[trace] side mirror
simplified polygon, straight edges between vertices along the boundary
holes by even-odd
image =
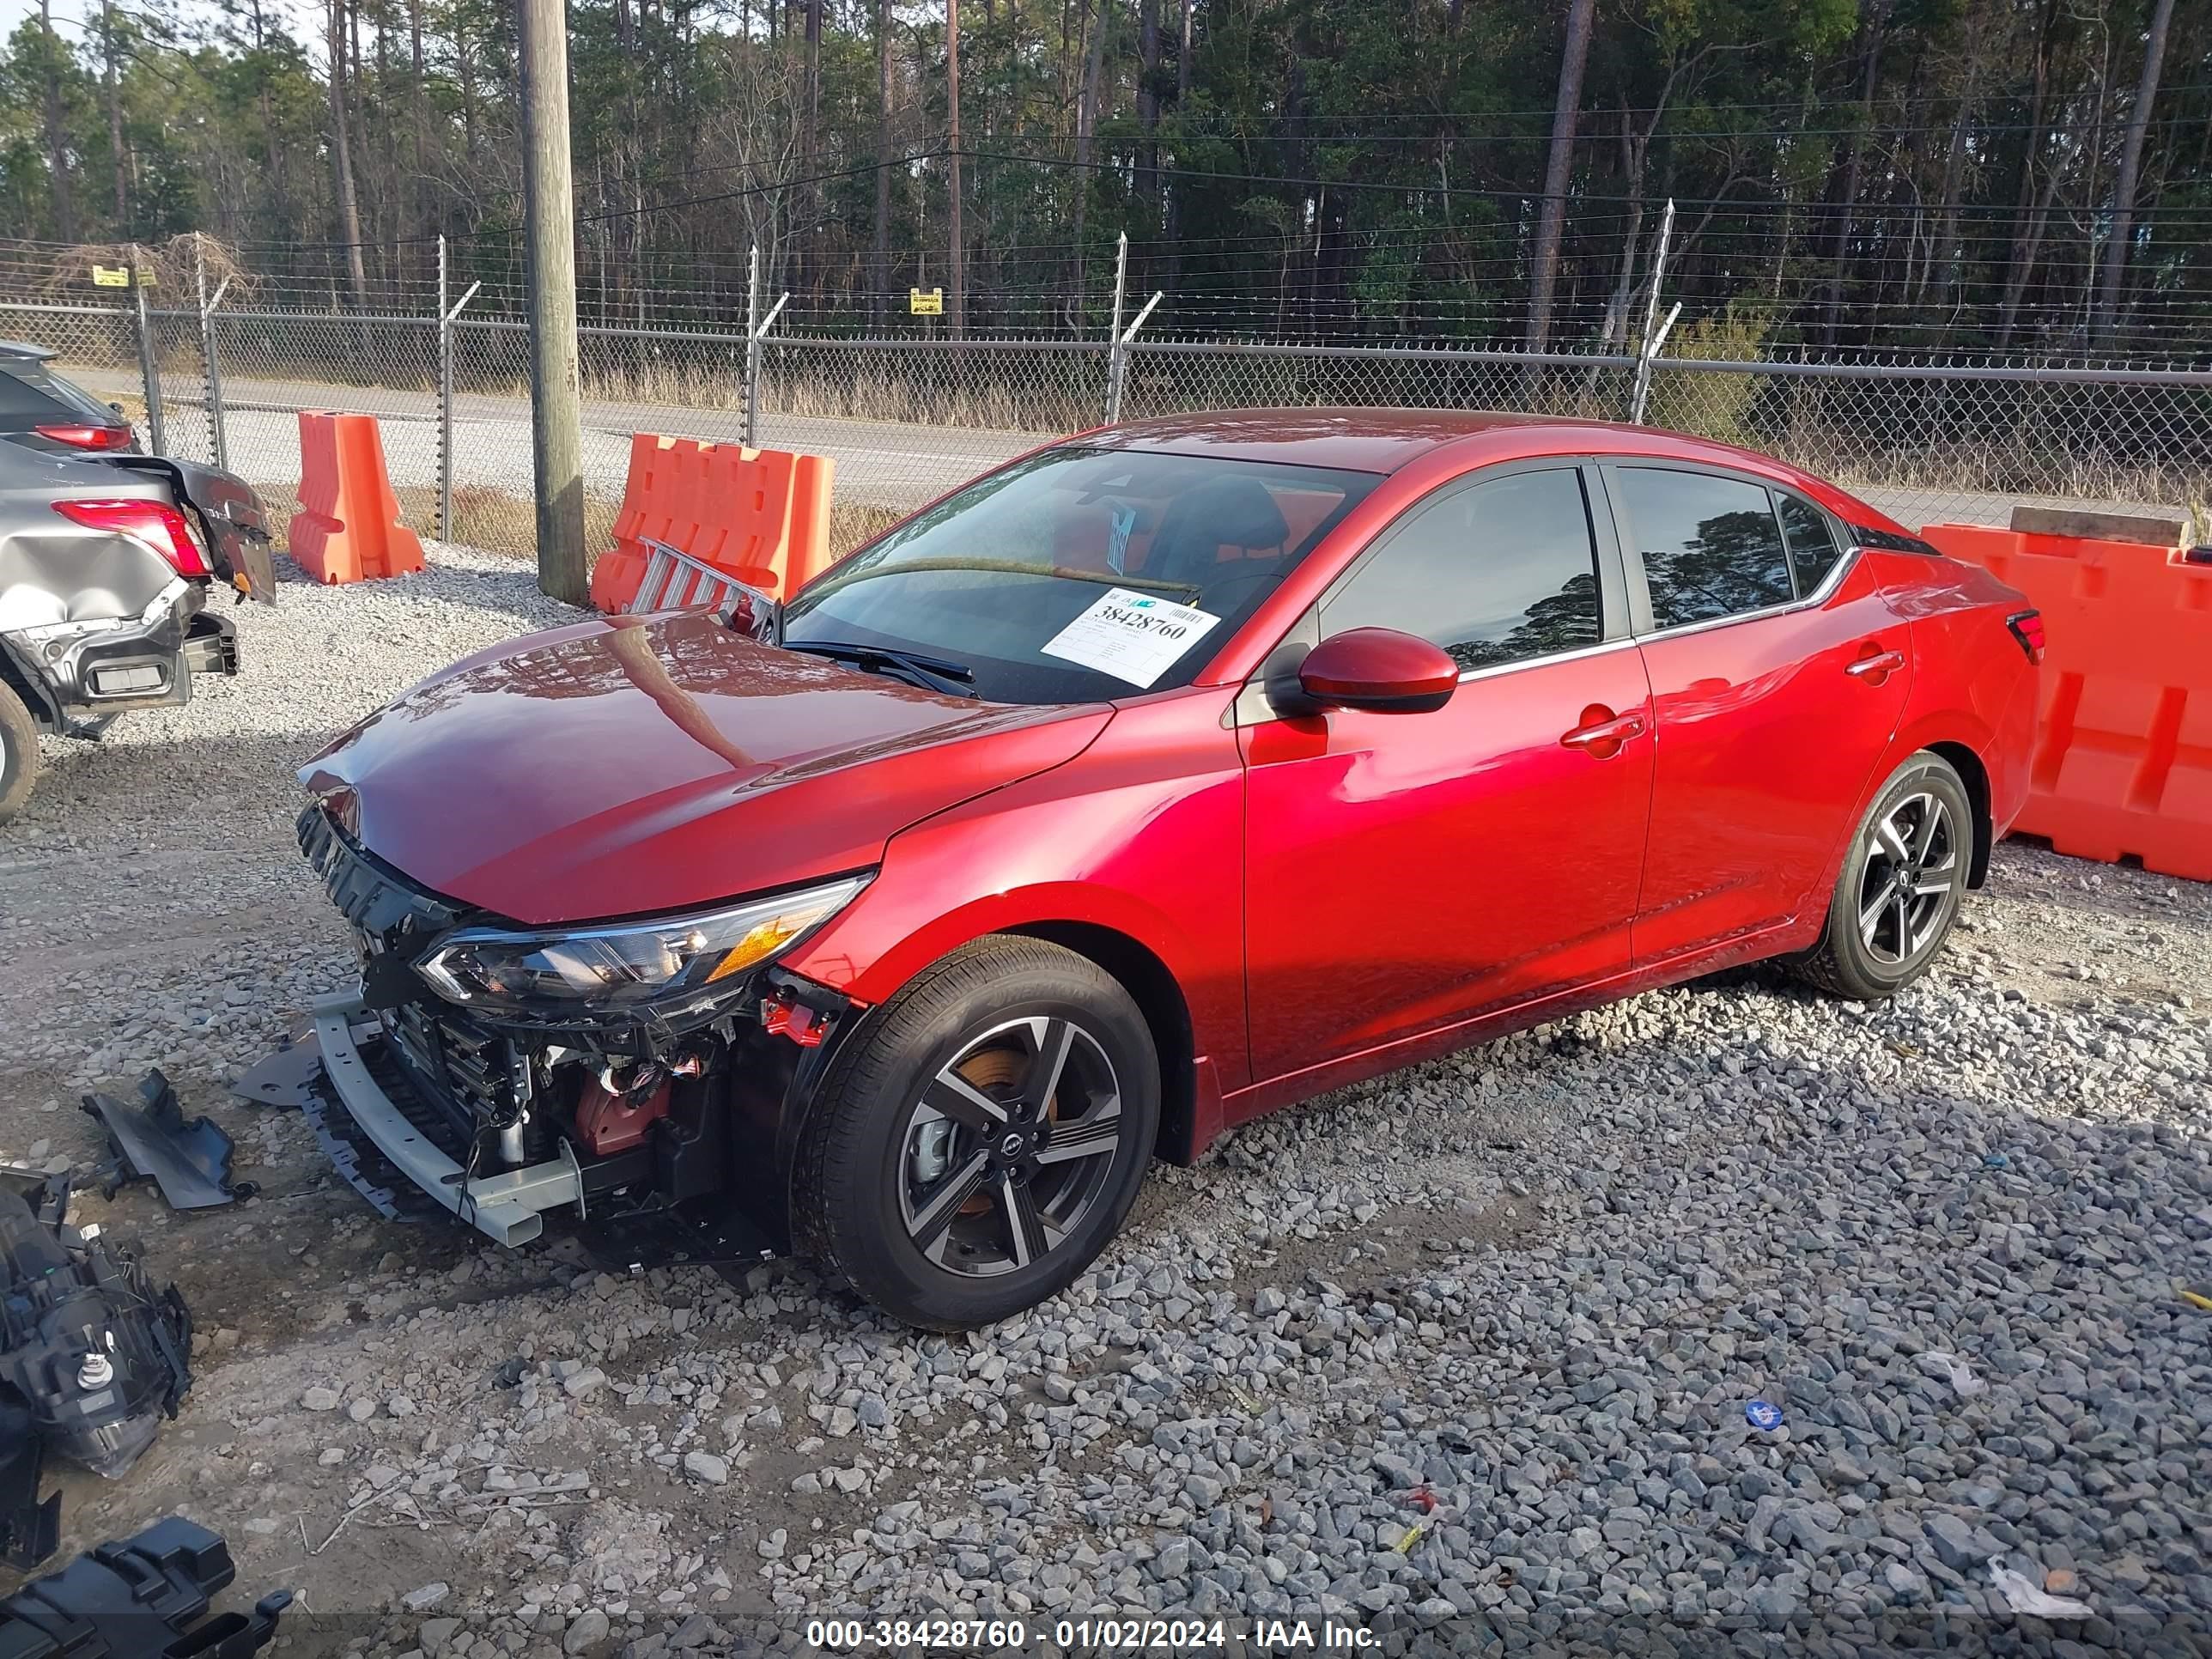
[[[1440,647],[1415,635],[1387,628],[1362,628],[1332,635],[1310,650],[1297,666],[1295,700],[1305,706],[1285,713],[1309,713],[1333,708],[1380,713],[1419,713],[1442,708],[1449,700],[1459,681],[1460,665]]]

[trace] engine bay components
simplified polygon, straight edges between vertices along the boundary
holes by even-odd
[[[190,1384],[191,1315],[173,1285],[158,1291],[136,1255],[90,1227],[79,1230],[67,1224],[68,1179],[0,1170],[0,1525],[16,1555],[35,1560],[52,1548],[52,1513],[36,1504],[37,1456],[9,1456],[7,1421],[12,1418],[34,1442],[111,1479],[125,1474],[155,1437],[163,1417],[173,1417]]]
[[[270,1644],[293,1594],[283,1589],[263,1596],[249,1614],[232,1612],[205,1619],[213,1597],[234,1580],[237,1570],[221,1536],[179,1516],[157,1522],[128,1540],[105,1543],[0,1601],[0,1659],[245,1659]]]

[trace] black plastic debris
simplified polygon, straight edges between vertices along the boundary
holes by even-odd
[[[173,1417],[190,1385],[190,1314],[173,1285],[157,1292],[135,1255],[89,1229],[82,1231],[67,1224],[68,1180],[48,1178],[28,1197],[21,1181],[0,1182],[0,1407],[23,1410],[45,1445],[111,1479],[125,1474],[154,1438],[163,1416]]]
[[[20,1570],[29,1570],[51,1554],[58,1542],[61,1497],[58,1492],[42,1504],[39,1501],[45,1445],[28,1407],[0,1401],[0,1560]]]
[[[229,1613],[206,1619],[212,1598],[236,1578],[236,1568],[221,1536],[179,1516],[156,1522],[127,1540],[105,1543],[0,1602],[0,1659],[247,1659],[273,1641],[281,1615],[293,1601],[289,1589],[264,1595],[250,1613]]]
[[[252,1103],[277,1109],[300,1109],[316,1096],[315,1085],[321,1073],[322,1060],[319,1040],[311,1033],[297,1041],[284,1039],[280,1047],[239,1076],[231,1085],[232,1093]]]
[[[82,1108],[102,1125],[112,1156],[97,1175],[104,1194],[111,1200],[122,1185],[143,1178],[155,1179],[167,1204],[179,1210],[214,1207],[253,1194],[252,1183],[234,1187],[231,1178],[232,1139],[203,1115],[185,1120],[173,1087],[158,1068],[149,1072],[139,1087],[143,1106],[130,1105],[102,1093],[84,1096]]]

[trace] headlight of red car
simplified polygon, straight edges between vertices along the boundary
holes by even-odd
[[[718,982],[770,960],[817,930],[860,891],[869,877],[859,874],[809,888],[709,911],[644,921],[541,932],[470,927],[445,935],[414,965],[438,994],[461,1006],[489,1012],[557,1019],[652,1010],[666,1015],[716,1000]]]

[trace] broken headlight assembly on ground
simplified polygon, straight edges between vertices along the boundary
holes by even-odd
[[[675,916],[538,929],[473,915],[362,854],[325,810],[311,806],[300,821],[302,848],[355,930],[362,957],[362,990],[319,1003],[312,1037],[318,1061],[301,1089],[296,1055],[271,1056],[283,1085],[262,1091],[251,1073],[237,1085],[247,1099],[301,1094],[311,1124],[341,1175],[386,1215],[405,1219],[443,1211],[506,1245],[538,1238],[549,1212],[581,1222],[586,1243],[625,1266],[650,1261],[750,1261],[785,1247],[784,1196],[778,1176],[786,1103],[848,1006],[840,997],[780,973],[775,960],[828,921],[866,885],[865,872]]]
[[[190,1384],[190,1315],[173,1286],[157,1292],[137,1256],[91,1227],[80,1230],[67,1224],[68,1180],[0,1170],[0,1425],[111,1479],[125,1474],[152,1441],[164,1417],[173,1417]],[[0,1545],[16,1565],[29,1565],[54,1547],[54,1510],[36,1501],[41,1456],[17,1444],[0,1454]]]

